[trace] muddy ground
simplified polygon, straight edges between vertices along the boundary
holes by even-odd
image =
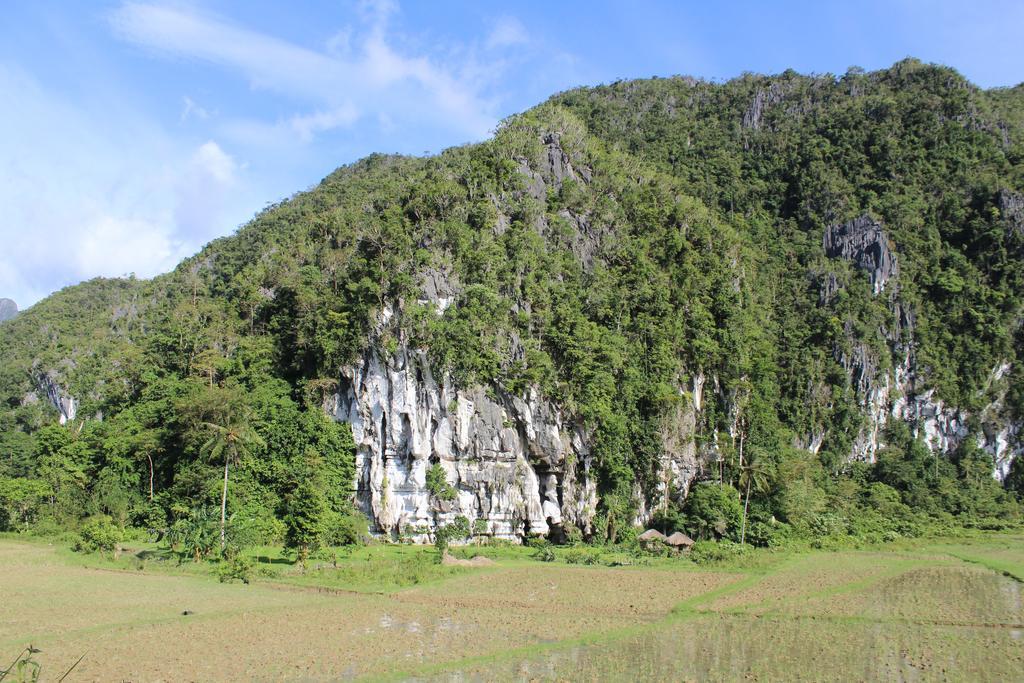
[[[223,584],[208,576],[91,567],[55,547],[0,539],[0,652],[13,654],[31,642],[46,679],[51,681],[85,654],[68,681],[327,680],[388,677],[445,680],[876,680],[1024,680],[1024,608],[1019,571],[1022,556],[1012,543],[912,550],[793,554],[767,566],[746,570],[701,570],[685,562],[659,567],[603,567],[507,560],[407,589],[375,594],[258,581],[251,585]]]

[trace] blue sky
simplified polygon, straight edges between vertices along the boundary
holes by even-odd
[[[908,55],[953,66],[982,87],[1009,86],[1024,81],[1024,56],[1018,31],[1024,24],[1024,2],[711,2],[403,2],[373,1],[295,2],[191,0],[85,2],[27,1],[5,3],[0,41],[0,295],[14,298],[23,309],[58,288],[98,275],[148,277],[166,270],[213,238],[231,233],[263,206],[311,186],[336,167],[375,151],[420,154],[487,137],[499,120],[566,88],[630,78],[684,74],[725,80],[745,72],[845,72],[849,66],[880,69]]]

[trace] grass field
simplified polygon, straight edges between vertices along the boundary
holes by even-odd
[[[220,584],[198,565],[163,562],[155,548],[141,548],[117,561],[75,554],[43,543],[0,539],[0,652],[9,660],[31,642],[46,680],[54,680],[84,654],[68,681],[337,680],[357,677],[430,680],[994,680],[1024,680],[1024,538],[1002,535],[906,548],[767,556],[750,568],[701,569],[684,560],[665,560],[641,567],[573,566],[532,561],[523,549],[500,549],[495,565],[479,569],[433,565],[428,548],[374,546],[343,555],[319,569],[300,574],[270,549],[263,550],[265,574],[250,584]]]

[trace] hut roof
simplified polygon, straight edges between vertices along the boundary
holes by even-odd
[[[657,541],[665,541],[666,537],[660,532],[654,529],[650,529],[642,533],[637,539],[644,542]]]
[[[682,532],[675,532],[665,540],[667,544],[677,547],[688,547],[694,545],[694,540]]]

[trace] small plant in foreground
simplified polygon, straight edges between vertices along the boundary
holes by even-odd
[[[13,674],[13,680],[19,683],[34,683],[39,680],[41,672],[41,665],[33,659],[33,655],[42,651],[30,645],[21,651],[12,663],[5,669],[0,671],[0,681],[4,680],[8,676]]]

